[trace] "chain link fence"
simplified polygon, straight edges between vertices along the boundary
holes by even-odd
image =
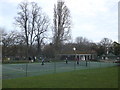
[[[12,64],[2,64],[2,78],[5,79],[17,78],[22,77],[37,76],[37,75],[50,74],[54,73],[67,72],[76,70],[91,69],[96,68],[109,67],[118,65],[117,63],[109,62],[100,62],[86,61],[82,61],[78,62],[74,61],[67,61],[69,62],[63,61],[57,61],[59,62],[54,61],[52,62],[44,62],[43,66],[42,63],[43,62],[31,63],[22,63],[16,64],[18,63]]]

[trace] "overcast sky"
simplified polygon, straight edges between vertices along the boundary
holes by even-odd
[[[111,39],[114,41],[118,41],[118,1],[120,0],[64,0],[66,4],[70,10],[71,11],[72,23],[72,35],[73,41],[76,37],[81,36],[85,37],[94,42],[99,42],[102,38],[106,37]],[[14,30],[15,28],[14,24],[13,26],[14,21],[14,17],[17,16],[18,6],[18,5],[22,0],[0,0],[0,27],[7,29],[7,31]],[[57,0],[27,0],[30,1],[34,1],[38,3],[42,8],[44,12],[48,15],[51,20],[51,24],[52,23],[53,17],[53,8],[55,3],[57,3]]]

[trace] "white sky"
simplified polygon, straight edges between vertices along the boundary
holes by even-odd
[[[106,37],[111,39],[114,41],[118,41],[118,1],[120,0],[64,0],[66,4],[70,10],[71,11],[72,23],[72,38],[74,39],[79,36],[81,36],[85,37],[94,42],[99,42],[102,38]],[[11,30],[15,29],[15,26],[13,25],[14,21],[14,17],[17,16],[17,11],[18,5],[22,0],[0,0],[0,27],[2,27],[8,30],[8,31]],[[53,8],[55,3],[57,3],[57,0],[27,0],[29,1],[33,1],[37,2],[42,8],[44,13],[45,12],[48,15],[51,20],[51,24],[52,24],[53,16]]]

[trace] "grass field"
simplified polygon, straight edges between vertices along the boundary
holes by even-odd
[[[118,68],[116,65],[115,67],[99,68],[93,69],[79,70],[68,72],[59,73],[43,75],[39,76],[29,77],[20,78],[12,79],[3,80],[2,85],[3,83],[3,88],[118,88]]]

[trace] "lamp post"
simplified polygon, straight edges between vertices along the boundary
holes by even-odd
[[[75,61],[76,59],[76,48],[75,47],[73,48],[75,55]],[[74,71],[76,68],[76,63],[74,63]]]
[[[106,53],[108,56],[109,51],[108,50],[108,46],[107,49]]]
[[[74,47],[73,49],[75,53],[75,59],[76,57],[76,48]]]
[[[74,46],[73,50],[75,51],[76,49]]]
[[[109,49],[107,45],[106,50],[106,59],[108,59]]]

